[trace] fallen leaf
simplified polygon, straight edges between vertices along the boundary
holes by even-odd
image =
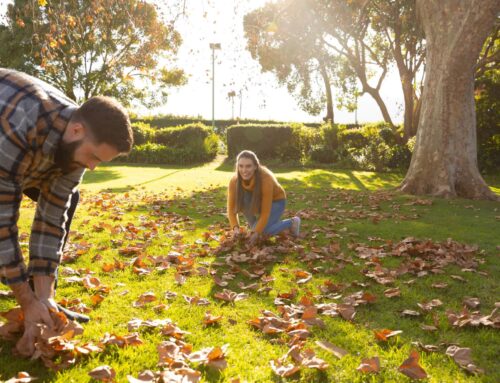
[[[275,374],[281,377],[289,377],[293,375],[299,371],[300,369],[299,367],[293,364],[289,364],[285,365],[278,359],[276,360],[271,360],[270,363],[271,368]]]
[[[478,298],[470,297],[466,297],[463,302],[468,308],[473,309],[477,308],[480,304],[480,300]]]
[[[87,374],[92,377],[94,379],[100,381],[108,382],[112,382],[115,378],[116,374],[113,368],[107,365],[103,365],[94,369]]]
[[[375,357],[371,358],[363,358],[361,363],[357,368],[358,371],[365,373],[378,373],[380,370],[380,361],[378,357]]]
[[[419,355],[417,351],[412,350],[408,359],[406,359],[403,363],[397,370],[412,379],[423,379],[427,377],[427,373],[425,371],[418,363],[419,359]]]
[[[401,295],[401,292],[399,288],[389,288],[391,289],[387,289],[384,291],[384,295],[389,298],[398,297]]]
[[[315,343],[323,349],[335,355],[339,359],[348,354],[348,351],[336,346],[331,343],[327,341],[316,341]]]
[[[389,338],[402,333],[404,331],[400,330],[395,330],[395,331],[387,329],[381,329],[383,330],[378,330],[374,331],[375,338],[378,340],[383,341],[387,341],[388,339]]]
[[[462,368],[474,374],[483,373],[484,371],[476,366],[472,361],[472,353],[470,348],[461,348],[452,344],[446,351],[446,354],[452,357],[457,364]]]
[[[29,373],[25,372],[18,372],[16,376],[6,381],[5,383],[28,383],[38,379],[38,378],[29,376]]]
[[[215,316],[211,315],[210,311],[207,311],[205,314],[203,321],[203,324],[206,326],[218,323],[219,322],[220,322],[223,317],[222,315],[220,316]]]

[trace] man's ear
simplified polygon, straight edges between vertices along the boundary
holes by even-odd
[[[63,137],[63,141],[67,143],[70,143],[74,142],[79,141],[85,138],[86,134],[86,130],[84,125],[80,122],[78,122],[70,121],[67,126],[64,132]]]

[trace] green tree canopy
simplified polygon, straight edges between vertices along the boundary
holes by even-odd
[[[182,41],[180,35],[173,26],[162,23],[154,5],[138,0],[16,0],[8,8],[5,25],[0,26],[0,65],[21,70],[47,80],[62,90],[71,98],[77,101],[85,100],[95,95],[111,95],[128,104],[132,99],[136,99],[147,105],[154,105],[165,101],[167,86],[177,86],[186,83],[183,71],[170,65],[169,61],[176,52]]]

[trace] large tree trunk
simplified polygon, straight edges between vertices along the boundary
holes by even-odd
[[[325,123],[326,122],[330,121],[333,125],[334,121],[333,100],[330,81],[328,74],[324,65],[320,63],[320,68],[321,74],[323,78],[325,86],[325,90],[327,101],[327,106],[326,110],[327,112],[325,119]]]
[[[476,122],[474,98],[474,68],[484,41],[492,29],[496,15],[500,8],[499,0],[417,0],[417,7],[425,33],[427,44],[427,58],[426,73],[416,145],[408,172],[400,187],[402,191],[412,194],[428,194],[446,197],[457,196],[476,199],[497,199],[496,195],[490,190],[479,173],[477,162],[476,135]]]

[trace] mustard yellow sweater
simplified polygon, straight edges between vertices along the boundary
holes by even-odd
[[[278,182],[273,173],[268,169],[262,166],[260,172],[262,192],[262,199],[260,213],[256,226],[255,231],[261,234],[268,222],[273,201],[285,199],[286,195],[284,189]],[[228,188],[227,207],[227,213],[231,228],[239,225],[239,221],[236,209],[237,180],[238,178],[236,173],[230,181]],[[253,192],[255,185],[255,174],[250,181],[242,181],[242,187],[249,192]]]

